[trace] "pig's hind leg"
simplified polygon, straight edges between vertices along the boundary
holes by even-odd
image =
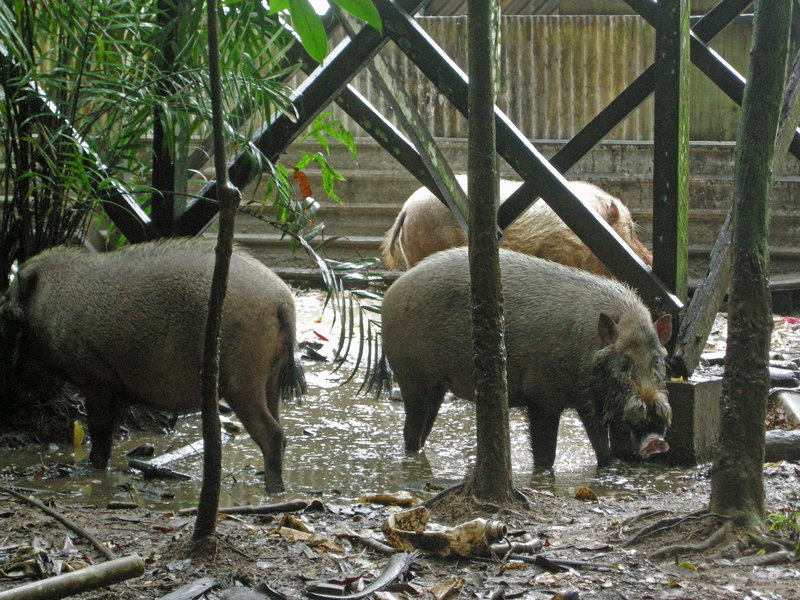
[[[285,434],[283,428],[279,423],[277,411],[279,404],[279,395],[276,377],[274,382],[270,381],[265,389],[261,388],[231,392],[227,400],[241,421],[248,433],[262,451],[264,462],[264,473],[266,490],[271,493],[284,491],[284,486],[282,478],[282,467],[285,442]],[[273,407],[275,414],[271,413],[269,407]]]
[[[400,387],[405,409],[404,440],[406,453],[415,453],[422,449],[427,438],[430,433],[445,395],[446,390],[444,386],[427,386],[422,380],[413,380],[409,382],[400,381]]]

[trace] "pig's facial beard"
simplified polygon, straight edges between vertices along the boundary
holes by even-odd
[[[629,445],[625,453],[630,458],[646,459],[654,454],[665,452],[670,448],[663,437],[671,423],[672,413],[668,402],[666,393],[662,390],[653,388],[643,390],[641,386],[636,386],[636,391],[627,398],[622,413],[622,422],[629,433]]]
[[[601,351],[588,383],[599,418],[609,428],[612,457],[633,460],[645,459],[656,453],[666,451],[668,446],[663,437],[671,423],[672,413],[667,398],[666,390],[655,378],[651,381],[635,382],[628,378],[615,376],[611,365],[613,358],[610,353]]]

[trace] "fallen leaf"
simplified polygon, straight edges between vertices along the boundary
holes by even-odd
[[[580,487],[576,492],[574,496],[575,499],[580,500],[597,502],[599,499],[596,493],[592,489],[585,487]]]

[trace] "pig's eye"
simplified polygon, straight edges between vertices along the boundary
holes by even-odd
[[[633,368],[633,359],[629,356],[624,355],[620,359],[620,367],[621,371],[626,373],[631,371]]]
[[[665,364],[664,360],[659,358],[653,364],[653,372],[657,379],[662,380],[665,378]]]

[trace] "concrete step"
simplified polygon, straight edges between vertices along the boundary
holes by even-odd
[[[303,249],[292,252],[290,240],[275,233],[244,233],[237,231],[236,242],[245,247],[258,258],[273,268],[316,269],[315,263]],[[349,235],[345,236],[326,236],[312,241],[311,245],[319,250],[320,255],[327,259],[345,262],[380,256],[379,246],[384,236],[366,235]],[[770,271],[775,281],[788,279],[795,275],[800,279],[800,246],[773,246],[770,255]],[[710,246],[704,245],[689,245],[689,276],[691,285],[695,286],[701,282],[707,271]]]

